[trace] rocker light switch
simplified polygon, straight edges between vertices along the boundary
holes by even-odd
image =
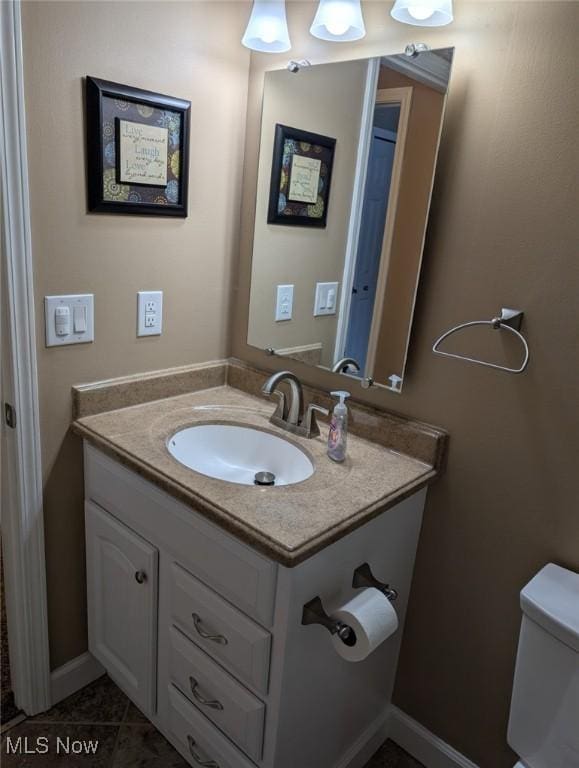
[[[73,306],[73,327],[75,333],[85,333],[87,329],[86,305],[78,304]]]

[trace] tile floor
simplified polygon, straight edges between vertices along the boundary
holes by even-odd
[[[16,725],[3,734],[0,755],[1,768],[100,768],[187,768],[188,765],[155,728],[106,675],[46,712]],[[391,741],[386,741],[364,768],[425,768]],[[88,755],[65,754],[62,750],[68,739],[72,742],[86,740],[99,741],[96,753]],[[22,754],[25,742],[31,750],[36,744],[47,744],[49,748],[46,754]],[[10,754],[10,747],[16,746],[18,737],[22,737],[20,754]],[[61,754],[56,754],[57,737],[61,745]],[[49,741],[37,742],[37,737],[44,737]]]

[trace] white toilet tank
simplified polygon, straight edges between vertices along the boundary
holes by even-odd
[[[516,664],[508,730],[508,743],[520,757],[520,765],[530,768],[579,768],[579,574],[549,563],[521,590],[521,606],[523,613]]]

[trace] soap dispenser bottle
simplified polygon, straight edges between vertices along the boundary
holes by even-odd
[[[330,394],[340,399],[332,413],[328,438],[328,444],[327,453],[330,459],[337,462],[343,462],[346,457],[347,429],[348,412],[345,403],[346,398],[350,397],[350,393],[343,391],[335,391]]]

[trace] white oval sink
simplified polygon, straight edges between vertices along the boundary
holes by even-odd
[[[167,447],[172,456],[178,461],[189,468],[209,477],[245,485],[254,485],[256,473],[265,472],[274,473],[276,486],[288,485],[300,482],[310,477],[314,470],[313,464],[304,452],[288,441],[269,433],[244,426],[213,424],[204,424],[186,428],[174,434],[167,442]]]

